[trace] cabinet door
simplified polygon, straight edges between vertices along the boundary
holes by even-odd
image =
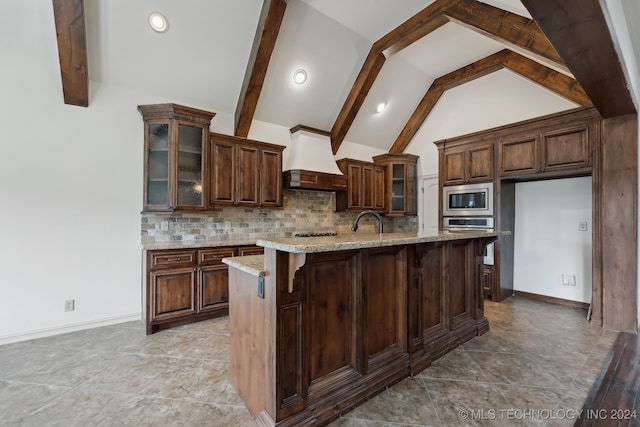
[[[238,145],[238,151],[237,155],[238,163],[236,179],[237,181],[237,204],[250,205],[259,205],[259,174],[260,156],[259,149],[256,147],[242,145]]]
[[[460,184],[465,182],[465,151],[456,151],[452,152],[444,152],[444,181],[445,185],[454,184]]]
[[[180,122],[177,127],[176,168],[175,183],[174,190],[177,209],[204,209],[206,203],[204,179],[205,181],[206,159],[205,147],[207,140],[207,133],[203,127],[195,126]]]
[[[515,139],[507,139],[500,142],[499,147],[499,170],[501,176],[508,176],[521,175],[535,173],[538,171],[538,135],[519,137]]]
[[[372,209],[374,206],[374,172],[373,167],[367,166],[363,166],[362,169],[361,193],[362,199],[362,209]]]
[[[417,215],[417,187],[418,189],[417,181],[417,168],[415,164],[408,164],[406,167],[407,178],[406,179],[406,215]]]
[[[362,209],[362,201],[361,197],[362,193],[362,166],[358,164],[348,164],[348,209]]]
[[[373,209],[379,211],[384,211],[385,209],[385,169],[382,167],[375,167],[373,170],[374,175],[373,182],[374,180],[373,193],[374,198],[373,205]]]
[[[145,165],[144,170],[145,174],[144,205],[144,210],[170,210],[169,172],[170,168],[169,158],[170,149],[169,138],[169,120],[162,122],[158,122],[150,121],[145,124]]]
[[[211,145],[212,160],[211,163],[211,178],[210,182],[211,192],[210,205],[231,205],[235,203],[236,194],[235,187],[235,181],[236,175],[234,172],[236,168],[236,144],[225,141],[212,140]]]
[[[487,265],[483,266],[482,278],[483,294],[484,298],[491,298],[493,293],[493,266]]]
[[[264,254],[264,248],[260,246],[248,246],[246,247],[240,247],[238,250],[239,256],[243,256],[258,255]]]
[[[585,125],[576,127],[567,128],[544,134],[542,140],[542,146],[543,168],[546,171],[581,168],[587,168],[591,167],[591,150],[589,142],[589,134],[588,129]]]
[[[228,267],[224,264],[210,266],[204,266],[200,268],[198,310],[199,312],[203,312],[215,310],[219,310],[228,306],[229,297],[228,282]]]
[[[156,321],[174,319],[191,315],[196,313],[196,294],[195,290],[196,276],[196,269],[192,267],[187,268],[181,268],[155,271],[149,272],[149,282],[148,286],[149,310],[150,322]]]
[[[390,194],[391,198],[391,204],[388,210],[389,214],[399,213],[403,215],[406,211],[406,165],[403,163],[392,163],[389,165],[391,177],[391,190]]]
[[[273,150],[261,149],[260,180],[260,205],[274,207],[281,206],[282,202],[282,152]]]
[[[493,179],[493,145],[486,146],[474,147],[468,150],[467,157],[468,164],[467,171],[467,181],[471,182],[476,181],[489,181]]]

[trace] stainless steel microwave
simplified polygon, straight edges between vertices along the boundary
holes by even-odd
[[[443,187],[443,216],[493,216],[493,183],[483,183],[449,186]]]

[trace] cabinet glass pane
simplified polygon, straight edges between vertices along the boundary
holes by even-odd
[[[203,128],[184,125],[179,125],[178,147],[177,196],[178,205],[192,205],[199,206],[203,204],[202,188],[203,184],[202,153],[202,144]]]
[[[394,211],[402,211],[405,209],[404,190],[405,192],[404,168],[404,164],[392,164],[392,192],[391,209]]]
[[[169,136],[168,134],[169,126],[166,122],[162,124],[150,124],[148,131],[148,163],[147,186],[147,204],[152,205],[168,205],[168,161],[169,155],[168,145]]]

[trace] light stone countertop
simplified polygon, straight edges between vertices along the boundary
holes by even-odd
[[[249,256],[244,256],[223,258],[222,262],[225,264],[255,276],[257,277],[267,275],[264,269],[265,255],[251,255]]]
[[[142,243],[143,250],[156,250],[179,249],[193,249],[213,247],[224,247],[247,246],[256,245],[256,240],[229,240],[225,241],[211,240],[194,240],[190,241],[159,242],[149,243]]]
[[[272,239],[258,239],[256,245],[291,253],[315,253],[388,246],[457,240],[510,235],[509,231],[487,231],[483,230],[455,231],[426,230],[418,233],[383,233],[381,237],[379,234],[364,234],[352,233],[328,237],[299,237]]]

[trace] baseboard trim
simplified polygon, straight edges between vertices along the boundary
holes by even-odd
[[[548,296],[537,294],[521,291],[514,291],[514,295],[515,295],[531,299],[565,306],[582,309],[584,310],[588,310],[590,304],[582,302],[569,300]]]
[[[8,344],[56,335],[88,329],[139,320],[143,318],[141,313],[132,314],[78,323],[56,327],[43,329],[22,333],[0,336],[0,345]]]

